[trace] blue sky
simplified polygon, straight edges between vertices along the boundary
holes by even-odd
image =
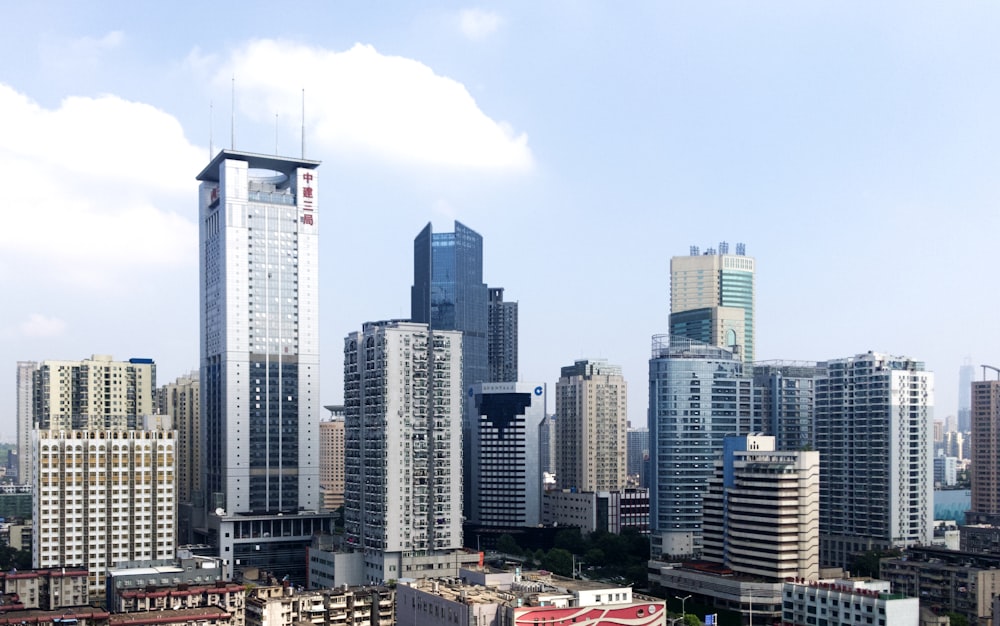
[[[236,3],[78,2],[5,3],[0,55],[0,176],[5,188],[0,233],[0,336],[10,376],[0,391],[0,440],[14,440],[14,361],[83,358],[95,353],[155,358],[161,384],[198,367],[197,174],[209,159],[209,145],[259,152],[301,153],[301,92],[306,89],[306,157],[322,160],[321,302],[324,403],[338,403],[342,392],[342,339],[365,321],[409,315],[413,236],[429,221],[445,232],[456,218],[485,236],[485,280],[520,302],[522,379],[555,383],[560,367],[580,358],[605,358],[622,365],[630,385],[629,414],[634,425],[645,423],[650,336],[667,330],[670,257],[723,242],[744,242],[757,263],[757,353],[760,359],[823,360],[874,350],[922,359],[936,373],[937,417],[955,413],[960,363],[998,363],[997,292],[990,279],[999,219],[1000,48],[995,44],[1000,5],[984,2],[703,2],[537,2]]]

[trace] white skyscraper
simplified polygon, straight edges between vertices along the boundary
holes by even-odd
[[[200,283],[202,424],[204,488],[203,502],[205,541],[219,547],[219,555],[235,569],[255,566],[302,583],[304,548],[312,535],[328,526],[328,518],[315,513],[319,509],[318,426],[320,411],[318,253],[319,201],[317,161],[222,150],[199,175],[201,279]]]
[[[898,357],[871,352],[824,363],[826,374],[817,378],[815,393],[815,446],[821,455],[821,561],[823,565],[849,567],[854,556],[869,550],[930,544],[933,536],[933,374],[924,370],[924,364],[906,357]]]
[[[462,545],[462,477],[461,454],[462,380],[462,333],[458,331],[429,331],[426,324],[398,321],[366,323],[361,332],[352,332],[345,340],[344,408],[345,432],[345,520],[347,545],[364,552],[364,577],[370,582],[432,576],[455,576],[461,559],[478,556],[457,552]]]

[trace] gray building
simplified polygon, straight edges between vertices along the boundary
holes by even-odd
[[[504,288],[490,287],[488,291],[488,346],[489,382],[518,382],[518,302],[504,301]]]
[[[813,409],[815,378],[824,372],[816,362],[797,362],[771,361],[756,363],[753,367],[753,374],[755,394],[754,409],[757,420],[764,432],[775,437],[776,450],[804,450],[813,447]]]
[[[743,360],[731,350],[675,337],[669,343],[666,335],[653,336],[652,355],[649,365],[649,423],[652,470],[650,508],[652,553],[665,559],[690,557],[702,551],[702,500],[713,472],[716,456],[722,452],[725,435],[746,434],[755,431],[752,408],[752,379],[744,374]]]

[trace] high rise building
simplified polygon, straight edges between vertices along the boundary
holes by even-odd
[[[17,366],[16,391],[16,408],[18,456],[17,475],[18,484],[28,484],[31,479],[32,439],[33,421],[33,377],[38,365],[35,361],[18,361]]]
[[[638,428],[630,428],[627,432],[627,472],[628,476],[633,478],[639,487],[648,487],[644,480],[644,467],[649,458],[650,450],[650,437],[648,428],[644,427]]]
[[[33,375],[33,427],[44,430],[103,429],[135,429],[141,422],[141,416],[154,414],[155,403],[155,365],[151,359],[135,358],[125,361],[114,361],[110,355],[95,355],[88,359],[73,361],[48,360],[41,362]]]
[[[627,386],[620,366],[609,364],[605,359],[592,360],[580,360],[561,369],[561,376],[556,385],[556,481],[561,488],[574,488],[580,491],[611,491],[626,488]]]
[[[813,416],[814,380],[823,370],[814,362],[795,362],[773,361],[754,364],[753,368],[755,421],[760,424],[764,432],[775,437],[777,450],[803,450],[813,447]]]
[[[554,482],[556,453],[555,416],[551,414],[547,414],[543,420],[539,427],[539,445],[540,449],[539,458],[539,463],[544,482],[547,473],[549,479]]]
[[[710,248],[700,255],[698,247],[692,247],[690,256],[679,256],[671,258],[671,283],[670,336],[693,339],[706,344],[725,347],[737,353],[745,363],[752,363],[754,359],[754,309],[755,305],[754,288],[755,262],[753,258],[746,256],[744,244],[736,244],[736,255],[729,254],[729,245],[723,241],[717,250]]]
[[[430,222],[414,239],[414,280],[411,289],[411,321],[426,324],[433,330],[456,330],[462,332],[462,387],[468,388],[478,382],[488,382],[490,377],[488,337],[489,321],[489,301],[487,285],[483,281],[483,239],[477,232],[455,220],[453,233],[435,233]],[[471,449],[473,415],[464,414],[462,424],[464,445],[462,450],[463,502],[472,502]]]
[[[201,488],[201,447],[200,443],[201,423],[200,416],[201,412],[200,389],[198,372],[194,371],[160,388],[157,393],[157,412],[161,415],[169,415],[177,433],[176,446],[176,470],[178,513],[178,541],[182,544],[193,543],[192,510],[194,506],[204,506],[203,492]]]
[[[472,502],[465,508],[470,512],[469,523],[490,527],[523,527],[536,526],[541,523],[542,478],[539,460],[539,440],[540,426],[545,416],[545,385],[537,382],[474,383],[466,401],[471,405],[466,412],[480,416],[472,429]]]
[[[345,456],[345,528],[347,545],[363,553],[365,580],[371,582],[441,575],[456,576],[458,564],[468,554],[457,551],[462,547],[461,439],[462,391],[461,364],[463,335],[456,331],[430,331],[427,325],[401,321],[367,322],[360,332],[352,332],[345,340],[344,382]]]
[[[518,382],[518,302],[505,302],[503,298],[504,288],[489,287],[488,292],[488,357],[490,382]]]
[[[345,440],[343,407],[326,407],[339,409],[340,415],[328,418],[320,422],[320,473],[321,509],[327,511],[335,511],[344,504],[344,464]]]
[[[815,445],[821,456],[821,561],[825,565],[849,568],[855,556],[869,550],[930,544],[933,536],[933,461],[932,456],[933,374],[924,370],[924,363],[912,359],[870,352],[825,363],[826,373],[815,380]]]
[[[971,501],[970,510],[966,515],[966,524],[987,524],[1000,525],[1000,379],[976,381],[970,383],[971,393]]]
[[[751,433],[757,429],[752,412],[752,379],[744,374],[744,363],[733,351],[687,339],[657,335],[652,340],[652,355],[649,366],[649,424],[652,468],[650,510],[652,553],[666,559],[691,557],[702,552],[702,500],[713,472],[713,462],[722,450],[725,436]]]
[[[966,358],[959,370],[958,413],[957,428],[959,432],[967,432],[971,431],[971,387],[974,377],[974,369],[969,358]]]
[[[314,533],[331,528],[332,518],[319,514],[318,423],[320,415],[318,237],[320,221],[317,161],[221,150],[200,174],[200,286],[202,427],[205,517],[200,523],[205,543],[212,544],[233,569],[257,567],[302,584],[305,548]]]
[[[175,555],[176,511],[175,463],[176,447],[175,435],[167,418],[146,420],[139,428],[127,429],[56,430],[42,429],[35,431],[35,459],[32,478],[37,491],[33,509],[33,566],[37,568],[84,567],[89,571],[89,594],[92,601],[104,599],[106,569],[126,561],[172,559]]]
[[[819,483],[820,459],[817,451],[776,451],[774,437],[757,435],[728,436],[703,500],[703,558],[726,566],[739,574],[763,577],[775,581],[797,578],[816,580],[819,576]]]

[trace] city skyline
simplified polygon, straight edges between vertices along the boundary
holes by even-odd
[[[425,223],[460,221],[484,236],[484,273],[519,305],[520,378],[554,383],[563,363],[600,357],[621,365],[626,379],[642,382],[646,375],[649,336],[668,331],[670,258],[697,246],[742,242],[757,262],[755,359],[823,360],[870,350],[913,357],[936,373],[937,416],[957,413],[959,368],[969,356],[973,364],[1000,361],[1000,339],[986,334],[996,297],[973,282],[997,221],[994,142],[1000,126],[990,113],[1000,101],[991,73],[997,56],[989,27],[1000,14],[993,6],[913,7],[897,3],[861,9],[788,3],[766,9],[730,4],[690,7],[638,3],[627,13],[600,4],[395,6],[393,11],[303,3],[300,18],[279,21],[253,6],[238,14],[218,6],[199,7],[197,21],[175,8],[59,4],[7,6],[11,32],[0,44],[5,57],[21,59],[0,71],[0,167],[9,181],[0,259],[0,285],[15,296],[0,316],[8,362],[82,358],[98,353],[154,358],[165,382],[198,368],[197,211],[194,178],[220,147],[301,157],[325,161],[326,226],[320,253],[321,404],[341,404],[340,339],[366,320],[407,316],[414,235]],[[15,376],[0,388],[0,440],[15,441]],[[633,381],[628,398],[631,425],[644,424],[648,389]],[[364,265],[380,278],[359,289],[350,269]]]

